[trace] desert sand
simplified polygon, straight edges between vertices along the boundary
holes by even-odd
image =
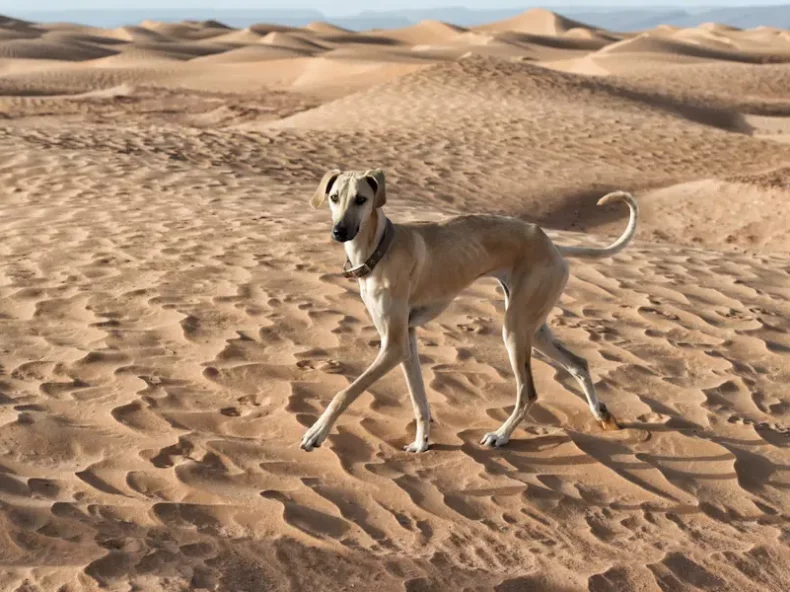
[[[353,33],[322,22],[300,29],[261,24],[237,31],[216,22],[147,23],[111,30],[0,19],[0,404],[0,591],[428,591],[785,591],[790,589],[790,392],[790,32],[771,29],[737,30],[713,24],[682,30],[665,27],[626,36],[535,9],[513,19],[470,29],[432,21],[401,30]],[[537,403],[506,449],[484,449],[476,442],[509,414],[516,390],[501,338],[502,296],[491,280],[480,280],[419,334],[422,366],[435,420],[430,451],[416,456],[400,450],[413,437],[414,423],[403,376],[394,371],[351,406],[321,449],[306,454],[298,441],[335,392],[359,374],[374,357],[379,338],[352,283],[342,277],[343,249],[330,241],[328,214],[306,204],[325,169],[384,167],[390,192],[386,212],[395,221],[434,220],[465,212],[503,212],[540,223],[562,244],[604,244],[624,228],[626,208],[595,208],[597,198],[615,188],[634,192],[643,208],[636,242],[608,261],[572,261],[570,284],[550,321],[557,336],[588,360],[600,395],[625,428],[603,433],[572,378],[536,360]]]

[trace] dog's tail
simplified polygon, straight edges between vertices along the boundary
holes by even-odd
[[[630,215],[628,224],[624,232],[617,240],[606,247],[600,248],[569,246],[564,246],[558,245],[559,250],[563,256],[574,257],[597,258],[603,258],[615,255],[624,249],[630,242],[636,230],[639,210],[638,205],[635,199],[631,194],[624,191],[615,191],[604,196],[596,204],[600,206],[617,201],[624,201],[630,210]]]

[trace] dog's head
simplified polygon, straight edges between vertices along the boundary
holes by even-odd
[[[328,197],[333,223],[332,236],[335,241],[342,242],[352,240],[371,217],[372,212],[386,204],[385,174],[382,169],[368,170],[363,172],[353,171],[344,172],[334,169],[325,174],[310,201],[314,208],[319,208]]]

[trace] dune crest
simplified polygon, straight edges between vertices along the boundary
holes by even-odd
[[[343,35],[351,33],[353,32],[351,30],[336,26],[327,22],[312,22],[304,27],[304,29],[320,34],[327,35],[336,35],[334,34]]]
[[[439,21],[430,20],[426,20],[409,27],[398,29],[378,31],[374,35],[397,41],[398,43],[410,45],[422,45],[439,42],[445,42],[454,38],[467,31],[467,29]]]
[[[589,29],[589,27],[580,22],[569,19],[549,10],[538,8],[534,8],[511,18],[477,27],[477,29],[487,31],[510,31],[537,35],[556,36],[562,35],[574,29]]]

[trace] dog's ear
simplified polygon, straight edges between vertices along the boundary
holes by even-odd
[[[380,208],[386,204],[386,189],[385,174],[382,169],[373,169],[365,172],[365,179],[371,187],[375,193],[374,206],[376,208]]]
[[[319,208],[323,203],[328,194],[331,190],[334,183],[340,174],[342,172],[338,169],[333,169],[325,173],[325,174],[321,180],[318,187],[309,201],[313,208]]]

